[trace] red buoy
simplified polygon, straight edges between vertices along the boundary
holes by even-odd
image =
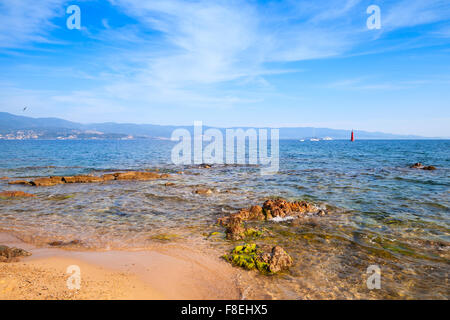
[[[354,133],[352,129],[351,136],[351,142],[355,141],[354,140]]]

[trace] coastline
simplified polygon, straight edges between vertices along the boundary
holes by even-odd
[[[84,299],[153,299],[175,299],[179,300],[192,299],[242,299],[243,295],[239,285],[239,279],[250,276],[212,255],[179,245],[167,245],[144,250],[80,251],[56,248],[39,248],[28,244],[7,233],[0,233],[0,243],[7,246],[23,248],[33,254],[29,257],[22,258],[19,262],[0,263],[0,299],[14,300],[31,299],[35,300]],[[68,290],[66,282],[70,275],[65,271],[69,265],[78,265],[81,271],[81,290]]]

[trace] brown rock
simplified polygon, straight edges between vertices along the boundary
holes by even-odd
[[[275,217],[295,216],[298,217],[304,214],[313,214],[322,216],[326,214],[326,210],[319,209],[313,205],[306,202],[307,201],[295,202],[288,202],[281,199],[275,200],[268,200],[264,202],[263,207],[257,206],[253,206],[248,209],[242,209],[235,213],[233,213],[228,216],[222,217],[217,220],[217,223],[227,228],[227,239],[237,240],[244,239],[247,234],[255,234],[249,229],[245,228],[244,222],[250,220],[269,220]]]
[[[410,168],[426,170],[436,170],[436,167],[431,165],[429,166],[425,166],[421,163],[416,163],[412,165],[411,164]]]
[[[5,192],[0,192],[0,198],[8,198],[25,197],[35,197],[35,195],[20,191],[3,191]]]
[[[32,254],[20,248],[11,248],[6,246],[0,245],[0,262],[10,262],[17,261],[19,257],[28,256]]]
[[[167,188],[169,186],[173,186],[176,184],[172,182],[168,182],[164,184]]]
[[[253,220],[265,220],[265,216],[264,216],[262,207],[255,205],[250,208],[250,213],[249,218]]]
[[[268,200],[264,202],[263,207],[264,212],[265,212],[268,219],[275,217],[298,216],[308,213],[316,213],[318,212],[317,208],[313,205],[305,201],[295,202],[287,202],[286,200],[279,199],[275,200]]]
[[[148,180],[157,179],[161,177],[161,175],[154,172],[149,172],[129,171],[131,172],[127,172],[115,173],[114,175],[116,180]]]
[[[165,179],[170,178],[170,175],[168,174],[162,174],[161,173],[160,178]]]
[[[103,174],[105,175],[101,175],[103,176],[101,177],[103,181],[108,181],[115,180],[115,175],[113,174]]]
[[[242,221],[238,219],[234,219],[229,222],[226,233],[227,235],[227,239],[234,240],[240,240],[244,238],[245,236],[245,228],[243,225]]]
[[[31,185],[36,186],[53,186],[55,185],[64,183],[61,177],[51,177],[47,178],[38,178],[31,181],[30,182]]]
[[[272,252],[270,253],[265,253],[260,256],[261,260],[265,262],[269,265],[269,268],[270,272],[275,273],[279,272],[282,270],[287,269],[291,266],[293,265],[293,259],[288,255],[284,249],[279,246],[276,246],[272,248]]]
[[[104,180],[102,177],[86,175],[80,175],[76,176],[68,176],[62,177],[62,181],[65,183],[90,183],[103,182]]]
[[[8,184],[13,185],[30,185],[32,184],[28,181],[24,180],[16,180],[8,182]]]
[[[0,177],[0,180],[7,180],[11,178],[5,176],[4,177]]]

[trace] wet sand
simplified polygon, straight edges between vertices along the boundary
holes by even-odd
[[[8,234],[0,233],[0,244],[22,248],[32,253],[30,257],[23,258],[18,262],[0,263],[0,299],[242,299],[242,291],[239,284],[241,279],[250,276],[237,269],[232,267],[216,256],[179,245],[166,245],[144,250],[122,251],[76,251],[68,249],[40,248],[29,245]],[[80,266],[81,276],[81,285],[79,290],[67,288],[67,280],[71,275],[65,272],[70,265]]]

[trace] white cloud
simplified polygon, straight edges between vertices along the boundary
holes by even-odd
[[[68,0],[42,0],[38,1],[30,0],[22,0],[18,1],[10,0],[0,0],[0,48],[15,48],[32,43],[41,42],[51,42],[48,36],[48,31],[57,27],[50,22],[54,18],[65,14],[63,4]]]
[[[420,25],[433,23],[450,19],[450,5],[448,0],[402,0],[387,8],[387,10],[382,9],[382,26],[389,29],[393,29],[416,26]]]

